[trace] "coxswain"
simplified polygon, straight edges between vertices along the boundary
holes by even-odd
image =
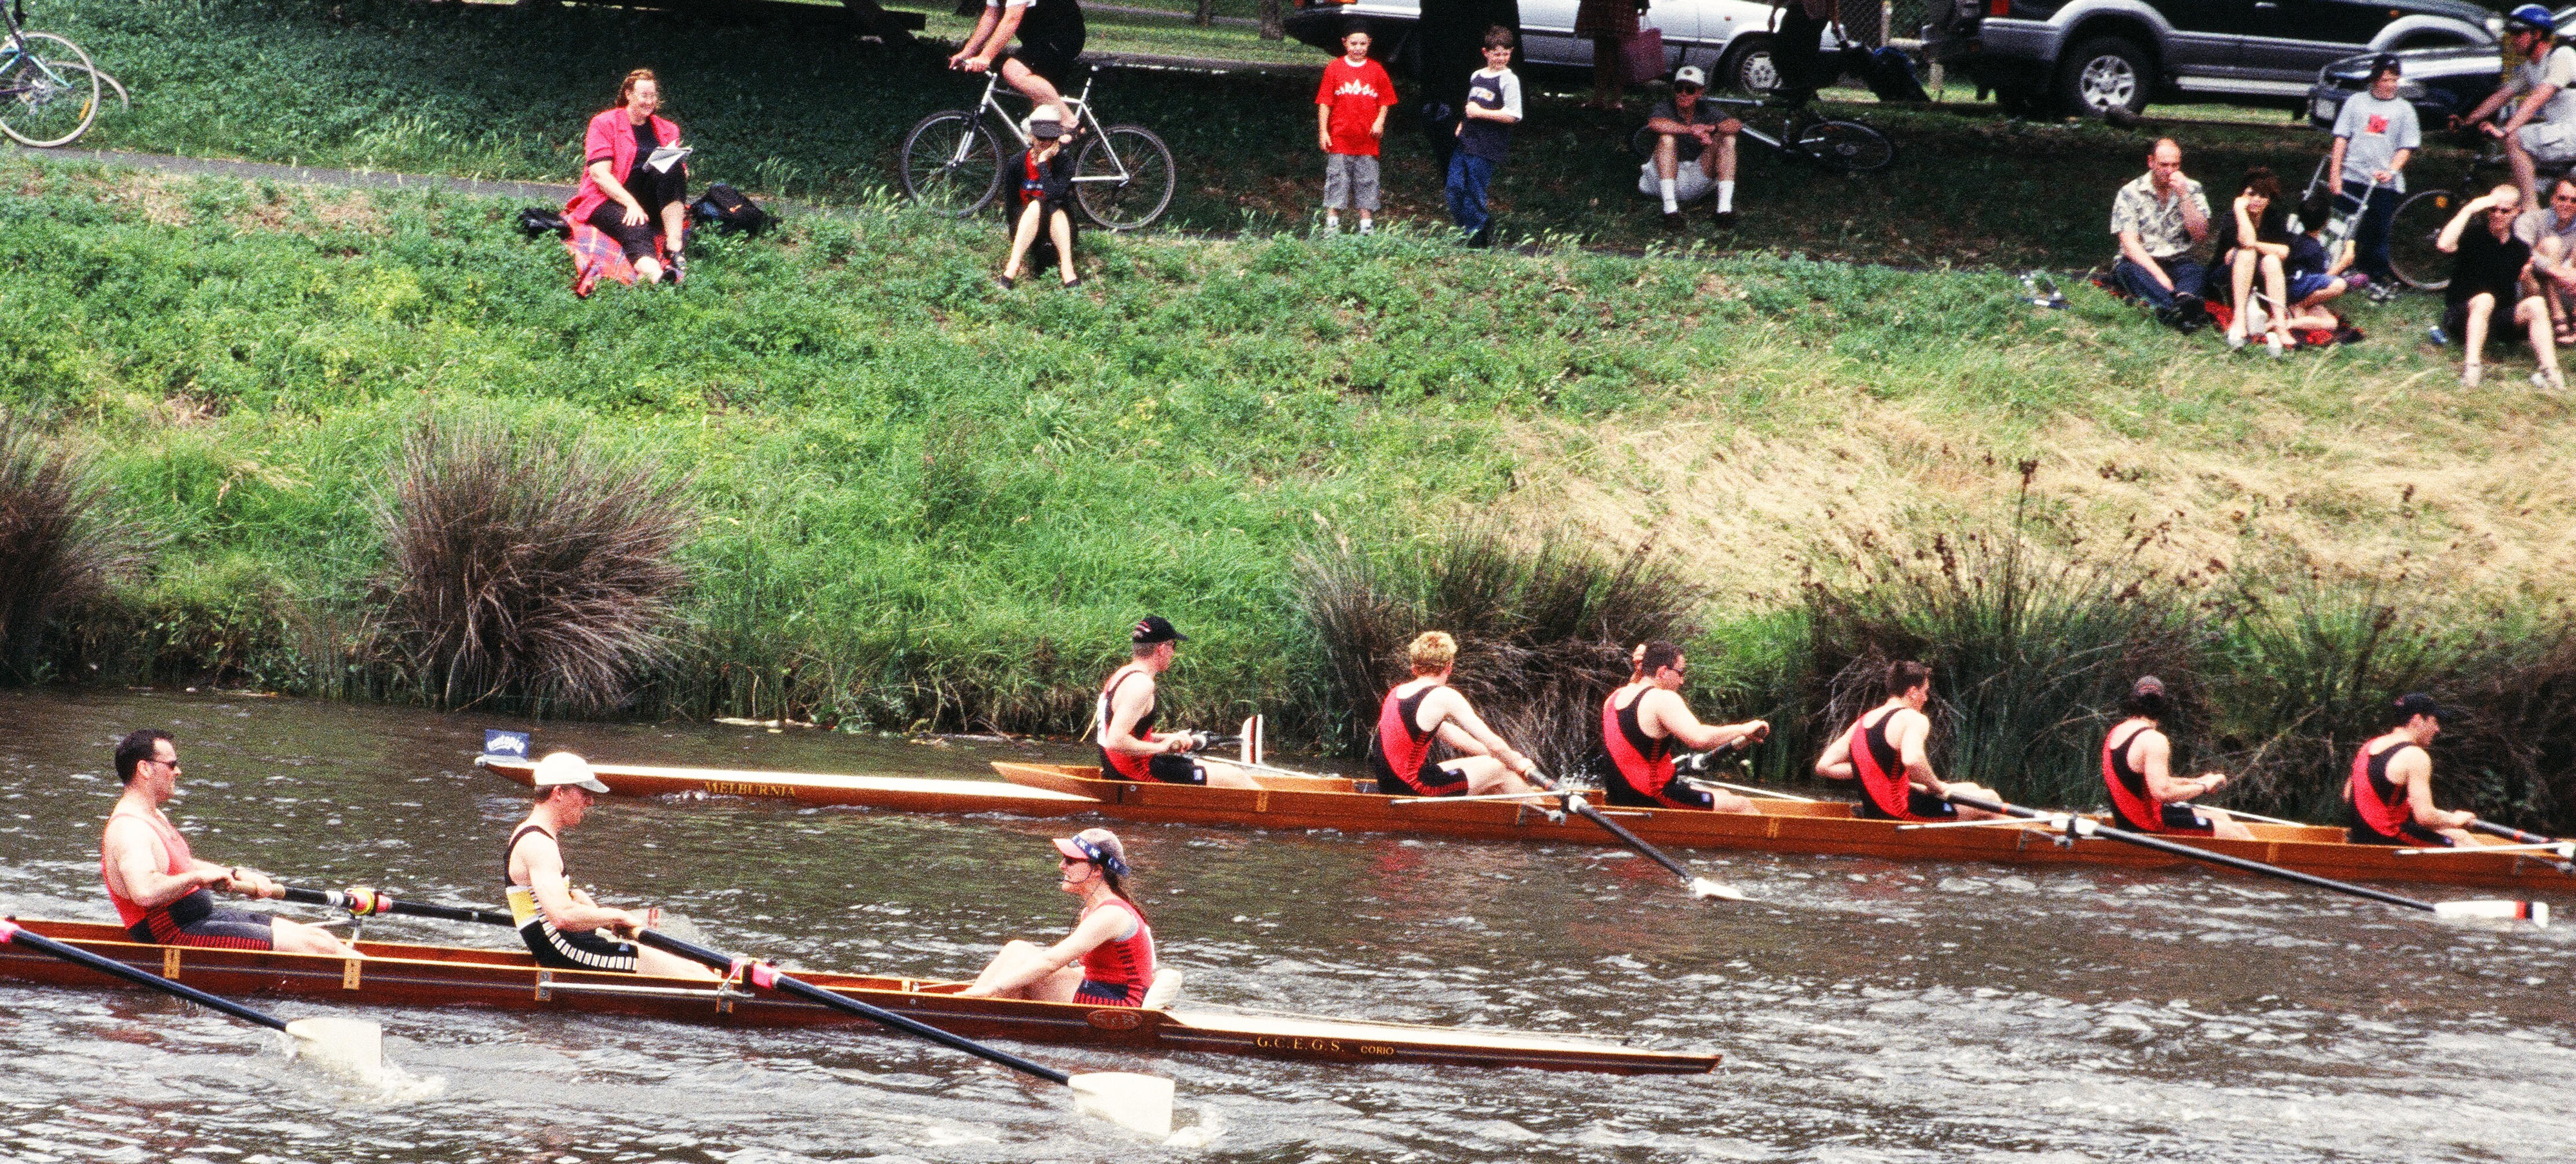
[[[1506,743],[1487,726],[1464,695],[1448,685],[1458,648],[1455,638],[1444,632],[1430,631],[1417,636],[1407,647],[1412,679],[1391,689],[1383,698],[1370,760],[1381,794],[1423,796],[1510,794],[1537,791],[1525,778],[1535,772],[1535,762]],[[1436,764],[1429,759],[1435,739],[1461,754]]]
[[[2228,781],[2223,773],[2209,772],[2187,780],[2170,775],[2171,742],[2161,730],[2161,722],[2169,716],[2170,704],[2165,685],[2155,675],[2138,678],[2121,705],[2125,718],[2107,732],[2102,755],[2102,769],[2116,825],[2139,833],[2213,836],[2220,839],[2253,840],[2252,832],[2223,811],[2184,803],[2218,789]]]
[[[1952,804],[1948,797],[1955,793],[2001,803],[1992,791],[1973,783],[1939,780],[1931,768],[1926,748],[1931,723],[1923,710],[1929,699],[1932,673],[1927,665],[1910,660],[1889,665],[1886,702],[1861,716],[1825,750],[1814,768],[1819,777],[1837,780],[1859,780],[1862,795],[1855,815],[1865,819],[1917,821],[1996,818],[1996,813]]]
[[[2355,820],[2347,832],[2352,843],[2434,847],[2483,844],[2467,827],[2477,818],[2469,811],[2444,811],[2435,806],[2431,788],[2432,768],[2428,748],[2454,712],[2423,693],[2408,693],[2393,704],[2400,725],[2364,744],[2354,758],[2344,795]]]
[[[1162,616],[1149,616],[1131,627],[1131,660],[1106,678],[1096,707],[1097,743],[1104,777],[1223,787],[1257,788],[1255,781],[1230,766],[1212,769],[1189,753],[1205,748],[1206,736],[1192,732],[1157,734],[1151,731],[1157,715],[1157,676],[1172,666],[1177,643],[1187,638]]]
[[[1750,814],[1758,811],[1751,799],[1722,790],[1696,788],[1676,774],[1672,752],[1675,741],[1694,751],[1710,751],[1742,741],[1758,742],[1769,734],[1769,724],[1759,719],[1731,725],[1701,724],[1678,693],[1687,675],[1687,658],[1675,644],[1660,640],[1643,644],[1634,659],[1637,673],[1628,684],[1611,692],[1602,707],[1601,726],[1604,745],[1614,771],[1605,784],[1605,799],[1612,805],[1627,807],[1660,807]]]
[[[1059,889],[1082,900],[1081,918],[1068,936],[1045,949],[1025,940],[1010,940],[970,986],[959,993],[964,996],[1014,998],[1109,1007],[1141,1007],[1158,971],[1151,928],[1124,883],[1131,871],[1120,839],[1106,828],[1092,828],[1052,842],[1058,855]]]
[[[129,937],[139,943],[354,957],[361,956],[353,947],[320,928],[258,912],[216,907],[211,890],[264,899],[283,898],[285,888],[257,870],[223,866],[194,857],[187,841],[160,809],[176,795],[181,766],[171,734],[157,729],[137,729],[121,739],[112,758],[124,790],[108,815],[101,841],[101,874],[110,898]]]
[[[715,976],[701,965],[662,951],[600,936],[596,931],[606,930],[624,939],[656,924],[658,909],[641,912],[600,907],[585,891],[571,886],[559,844],[562,835],[578,825],[597,796],[609,791],[580,755],[556,751],[542,758],[532,772],[537,800],[528,816],[512,833],[505,849],[505,896],[519,933],[539,966],[561,969],[645,974],[661,977],[711,979]]]

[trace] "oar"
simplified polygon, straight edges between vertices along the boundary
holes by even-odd
[[[1592,822],[1632,849],[1676,875],[1696,900],[1720,899],[1734,901],[1748,900],[1747,895],[1731,885],[1701,876],[1649,844],[1590,805],[1577,789],[1562,789],[1552,780],[1534,770],[1528,776],[1543,788],[1556,792],[1566,809]]]
[[[2530,833],[2484,820],[2472,819],[2467,826],[2471,830],[2507,839],[2521,844],[2534,845],[2552,845],[2566,843],[2540,834]]]
[[[373,1022],[336,1018],[308,1018],[289,1021],[27,930],[11,919],[0,919],[0,941],[25,947],[142,986],[194,1002],[233,1017],[289,1035],[300,1053],[320,1064],[369,1082],[382,1077],[382,1029]]]
[[[2117,828],[2086,817],[2054,814],[2067,822],[2061,826],[2069,836],[2105,838],[2243,871],[2272,877],[2446,917],[2526,919],[2541,927],[2547,925],[2547,903],[2496,899],[2430,902],[2191,846]],[[1957,805],[2028,819],[2052,820],[2052,814],[2005,803],[1954,793],[1946,799]]]
[[[1170,1136],[1174,1082],[1158,1076],[1120,1072],[1070,1074],[985,1045],[916,1020],[789,977],[763,963],[740,960],[648,928],[637,930],[636,941],[727,973],[741,966],[755,985],[787,993],[909,1033],[1071,1089],[1079,1111],[1161,1139]]]
[[[1709,781],[1684,777],[1684,783],[1703,790],[1721,789],[1774,799],[1803,803],[1820,803],[1817,799],[1780,792],[1759,787],[1718,781]]]
[[[478,909],[433,905],[399,900],[381,891],[355,887],[345,890],[324,890],[296,887],[284,887],[284,900],[342,909],[354,916],[395,914],[475,923],[515,926],[515,920],[510,914]]]

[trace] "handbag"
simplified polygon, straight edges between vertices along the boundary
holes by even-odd
[[[1661,77],[1665,70],[1666,61],[1662,34],[1659,28],[1642,27],[1621,42],[1620,51],[1623,72],[1629,84],[1641,84]]]

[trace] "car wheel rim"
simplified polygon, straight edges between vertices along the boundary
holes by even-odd
[[[1771,56],[1768,52],[1757,51],[1747,56],[1739,72],[1743,88],[1752,92],[1765,92],[1778,87],[1779,77]]]
[[[2087,62],[2079,77],[2078,92],[2085,104],[2096,109],[2128,105],[2136,91],[2137,77],[2128,60],[2118,56],[2106,55]]]

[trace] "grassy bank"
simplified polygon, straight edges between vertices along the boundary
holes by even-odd
[[[696,143],[699,175],[759,191],[842,202],[865,202],[895,184],[889,165],[906,129],[930,110],[970,102],[978,90],[929,53],[907,53],[779,28],[732,26],[589,6],[436,5],[398,0],[210,0],[56,0],[39,21],[73,35],[135,91],[135,108],[106,112],[86,145],[431,173],[570,180],[586,118],[608,103],[618,75],[639,64],[661,71],[671,112]],[[1722,238],[1702,221],[1679,243],[1923,266],[2086,268],[2106,260],[2110,192],[2138,172],[2153,132],[2004,122],[1985,112],[1905,112],[1863,105],[1852,110],[1896,136],[1901,157],[1887,173],[1863,179],[1834,178],[1748,149],[1742,191],[1744,225]],[[1174,148],[1183,177],[1171,224],[1203,232],[1303,227],[1321,190],[1309,78],[1109,70],[1097,93],[1110,118],[1154,127]],[[1584,113],[1562,99],[1534,99],[1496,194],[1506,227],[1517,236],[1567,236],[1626,249],[1673,244],[1635,190],[1638,159],[1625,146],[1641,117]],[[2303,178],[2325,144],[2318,133],[2285,125],[2181,125],[2192,172],[2222,184],[2257,160]],[[1386,180],[1391,216],[1424,223],[1446,220],[1424,139],[1404,116],[1390,122]],[[2449,171],[2458,162],[2438,147],[2417,172]],[[1177,25],[1171,35],[1214,35]]]

